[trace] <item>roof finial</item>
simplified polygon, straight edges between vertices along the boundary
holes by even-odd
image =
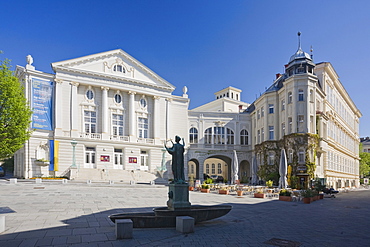
[[[301,32],[298,32],[298,50],[302,49],[301,48],[301,41],[300,40]]]
[[[311,44],[310,50],[311,54],[310,54],[312,61],[313,59],[313,48]]]

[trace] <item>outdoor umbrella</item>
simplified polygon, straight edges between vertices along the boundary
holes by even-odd
[[[279,187],[280,189],[284,189],[287,188],[287,177],[286,179],[287,173],[287,161],[285,149],[282,149],[281,152],[279,168],[279,173],[280,177],[279,182]]]
[[[239,168],[238,166],[238,162],[236,150],[233,150],[234,155],[233,156],[232,174],[231,180],[231,184],[235,184],[238,179],[239,179],[238,176]]]
[[[252,175],[251,182],[252,185],[256,185],[258,181],[256,180],[258,180],[257,171],[258,167],[257,169],[257,160],[255,155],[252,162],[252,173],[251,171]]]

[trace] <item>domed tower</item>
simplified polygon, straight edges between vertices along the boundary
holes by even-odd
[[[296,74],[311,73],[312,75],[315,65],[312,56],[302,50],[301,47],[300,37],[301,33],[299,31],[298,33],[298,49],[295,54],[293,54],[290,58],[289,62],[286,66],[285,71],[287,76],[289,77]]]

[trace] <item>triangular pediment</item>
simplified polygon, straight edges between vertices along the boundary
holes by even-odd
[[[94,76],[95,77],[105,77],[114,78],[115,80],[132,81],[130,82],[136,81],[142,85],[143,84],[154,87],[166,88],[168,90],[173,91],[175,87],[137,60],[122,50],[120,49],[109,51],[90,55],[64,61],[52,63],[52,67],[55,72],[62,71],[67,71],[74,73]]]

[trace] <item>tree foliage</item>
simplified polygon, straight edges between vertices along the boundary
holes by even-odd
[[[4,61],[0,61],[0,160],[2,160],[10,157],[19,149],[20,149],[29,138],[31,133],[29,127],[32,112],[24,95],[24,89],[22,85],[10,69],[9,60],[5,59]]]
[[[359,157],[360,155],[360,166],[359,170],[360,176],[363,175],[365,177],[369,175],[370,171],[370,153],[364,152],[360,152]]]

